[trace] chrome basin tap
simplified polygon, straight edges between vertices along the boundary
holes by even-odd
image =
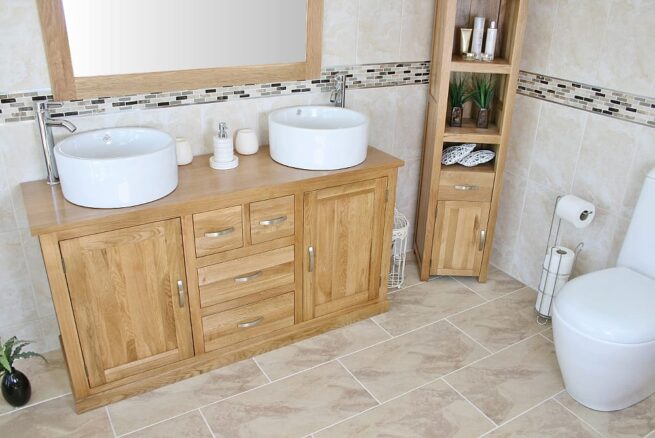
[[[330,99],[330,102],[334,104],[338,107],[345,108],[346,92],[346,75],[338,75],[335,79],[335,88],[332,92]]]
[[[51,185],[59,184],[59,179],[54,156],[54,140],[52,134],[52,127],[61,127],[66,129],[72,133],[76,131],[76,126],[72,123],[63,119],[52,119],[49,114],[49,110],[55,108],[61,108],[64,104],[49,102],[36,102],[34,106],[39,133],[47,169],[47,183]]]

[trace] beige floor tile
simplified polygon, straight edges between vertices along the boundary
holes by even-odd
[[[439,278],[428,282],[422,283],[389,295],[390,307],[389,311],[374,318],[378,323],[393,335],[397,335],[438,320],[447,316],[483,303],[483,299],[451,278]]]
[[[129,435],[130,438],[177,438],[181,437],[198,438],[211,438],[212,434],[202,417],[199,411],[193,411],[189,413],[141,430]]]
[[[494,425],[442,381],[440,380],[373,409],[319,433],[315,434],[315,438],[332,437],[338,438],[347,437],[401,437],[405,438],[414,437],[468,437],[477,436],[491,429]]]
[[[533,309],[536,293],[527,287],[514,293],[482,305],[475,308],[448,318],[451,322],[471,336],[483,345],[493,351],[497,351],[544,330],[544,326],[539,325]]]
[[[655,430],[655,394],[635,405],[620,411],[606,412],[594,411],[576,402],[567,392],[558,395],[556,399],[573,412],[592,426],[599,432],[607,436],[627,438],[628,437],[642,437]]]
[[[265,436],[269,438],[281,436],[302,436],[335,423],[376,405],[373,399],[338,362],[331,362],[313,369],[249,392],[209,406],[202,410],[214,433],[218,437]]]
[[[267,375],[274,380],[312,367],[331,360],[343,355],[353,352],[390,338],[386,332],[371,320],[366,320],[337,329],[264,354],[256,357],[257,361]]]
[[[570,438],[591,438],[602,437],[579,419],[554,401],[549,400],[544,403],[504,425],[491,433],[486,437],[501,438],[507,438],[511,437],[522,438],[538,438],[547,437]]]
[[[111,427],[105,409],[101,408],[78,415],[75,411],[72,396],[65,396],[56,399],[0,416],[0,435],[4,437],[54,438],[59,437],[94,438],[113,437]]]
[[[525,287],[524,284],[498,269],[494,267],[491,267],[488,274],[488,278],[486,283],[479,283],[476,277],[457,277],[456,279],[470,288],[480,295],[487,299],[494,299]]]
[[[22,372],[29,378],[32,390],[32,394],[28,406],[56,397],[67,394],[71,392],[66,366],[61,350],[56,350],[44,354],[48,362],[44,362],[41,358],[32,358],[25,360],[19,360],[15,362],[15,367]],[[14,410],[4,399],[0,397],[0,414]]]
[[[383,343],[341,359],[343,363],[379,401],[385,401],[455,370],[485,356],[487,352],[446,321],[442,321]]]
[[[121,435],[166,419],[264,384],[268,382],[255,363],[251,360],[246,360],[188,379],[115,403],[108,407],[112,421],[117,434]]]
[[[554,341],[553,333],[552,328],[549,328],[541,332],[542,335],[551,341]]]
[[[465,397],[476,405],[490,418],[498,424],[502,423],[551,397],[563,389],[563,385],[556,358],[553,344],[540,336],[535,336],[527,340],[480,361],[445,378],[451,384]]]

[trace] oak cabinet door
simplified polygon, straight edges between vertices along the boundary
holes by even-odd
[[[180,220],[172,219],[165,221],[67,240],[60,242],[72,306],[90,387],[95,387],[194,356],[186,287]]]
[[[340,311],[376,299],[379,295],[381,258],[384,232],[385,206],[385,192],[387,188],[387,178],[381,178],[304,193],[304,239],[303,314],[305,320]]]
[[[439,201],[437,207],[437,214],[434,237],[430,275],[448,275],[477,276],[480,272],[489,215],[490,202]]]

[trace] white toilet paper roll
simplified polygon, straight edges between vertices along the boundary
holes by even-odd
[[[543,267],[545,270],[551,273],[561,275],[570,275],[572,270],[575,259],[575,254],[573,250],[562,246],[555,246],[550,249],[546,255],[544,260]]]
[[[592,222],[595,214],[595,208],[593,204],[578,197],[573,195],[566,195],[561,198],[557,204],[556,211],[556,215],[563,220],[572,224],[577,228],[585,228]]]
[[[539,291],[535,305],[535,308],[539,314],[546,316],[552,316],[552,301],[557,296],[559,292],[569,279],[569,275],[557,275],[553,273],[543,273],[539,287]]]

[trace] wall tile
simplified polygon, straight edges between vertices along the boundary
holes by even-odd
[[[616,211],[620,209],[622,200],[627,186],[628,175],[635,152],[634,126],[623,122],[609,119],[596,115],[589,115],[577,164],[573,186],[573,193],[593,203],[599,208]]]
[[[392,153],[397,119],[398,99],[398,94],[395,89],[387,88],[372,88],[368,89],[360,89],[349,91],[348,96],[349,102],[348,107],[366,114],[369,118],[369,143],[388,153]]]
[[[601,58],[598,67],[598,83],[611,88],[648,96],[655,96],[655,82],[652,75],[655,70],[655,59],[652,55],[653,30],[655,26],[655,3],[651,0],[610,0],[610,19],[606,27],[604,40],[601,46]]]
[[[357,63],[361,64],[393,61],[399,56],[401,27],[402,4],[403,0],[360,0],[357,45]]]
[[[544,72],[548,71],[548,57],[550,50],[554,27],[556,19],[558,0],[539,0],[528,2],[528,25],[526,26],[521,59],[521,69],[533,72]]]
[[[514,110],[512,117],[512,124],[509,141],[508,152],[506,163],[506,169],[517,176],[527,177],[530,169],[531,160],[533,155],[536,134],[542,103],[538,100],[520,95],[516,95]]]
[[[394,141],[392,150],[394,155],[405,160],[420,159],[422,156],[428,97],[428,85],[416,85],[399,88],[397,90],[398,97],[397,118],[395,126]]]
[[[324,67],[329,66],[339,66],[352,64],[356,63],[357,49],[357,40],[358,18],[359,0],[325,0],[324,5],[323,40],[322,55],[322,64]]]
[[[637,203],[645,178],[649,171],[655,169],[655,129],[646,127],[632,127],[632,131],[636,145],[636,149],[633,161],[629,171],[627,173],[627,179],[626,190],[623,199],[622,215],[626,216],[631,216]]]
[[[543,102],[536,136],[533,157],[529,176],[530,180],[563,192],[568,192],[573,181],[576,162],[581,145],[587,114],[570,108]]]
[[[548,74],[558,77],[570,78],[589,83],[595,83],[597,67],[602,56],[600,43],[606,31],[610,4],[608,0],[559,0],[557,17],[549,54]]]
[[[527,186],[527,179],[514,175],[506,170],[504,176],[503,189],[501,195],[494,240],[494,250],[492,263],[504,271],[511,273],[513,268],[512,264],[513,254],[517,239],[517,231],[520,227]]]
[[[562,228],[562,237],[561,244],[569,248],[574,249],[580,242],[584,243],[584,247],[576,262],[575,271],[576,274],[585,273],[607,268],[609,255],[614,243],[614,232],[617,226],[617,218],[608,211],[601,208],[596,208],[596,212],[594,220],[587,228],[582,229],[578,229],[567,223],[563,223]]]
[[[399,60],[402,61],[422,61],[431,59],[432,39],[432,31],[434,20],[435,0],[403,0]]]

